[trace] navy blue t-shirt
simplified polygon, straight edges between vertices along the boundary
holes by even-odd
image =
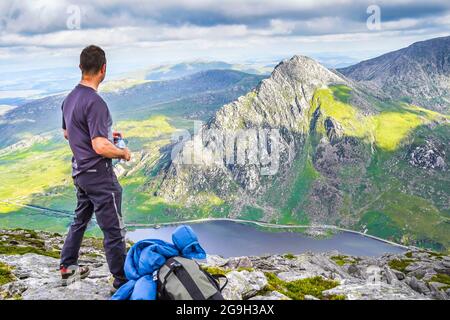
[[[72,163],[73,170],[72,175],[75,176],[92,168],[105,158],[97,154],[93,149],[91,140],[97,137],[103,137],[112,141],[112,118],[106,103],[97,93],[93,88],[78,84],[65,99],[62,105],[62,111],[63,115],[62,124],[62,128],[67,130],[69,144],[73,154]]]

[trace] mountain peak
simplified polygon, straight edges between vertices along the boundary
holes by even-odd
[[[292,58],[284,60],[277,65],[274,69],[274,73],[279,72],[283,74],[294,78],[301,81],[305,81],[307,77],[308,78],[315,78],[322,81],[327,82],[346,82],[342,78],[335,74],[331,71],[315,60],[309,57],[301,55],[294,55]]]

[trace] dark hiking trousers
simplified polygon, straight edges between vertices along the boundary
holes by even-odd
[[[79,252],[85,230],[92,217],[93,213],[95,212],[97,222],[104,235],[104,239],[103,243],[107,261],[110,271],[116,279],[121,280],[125,279],[124,272],[124,264],[126,255],[125,230],[122,218],[121,209],[122,189],[112,168],[111,161],[103,160],[100,163],[89,170],[74,177],[74,182],[77,192],[77,205],[74,220],[71,225],[62,249],[61,256],[61,265],[67,266],[77,264]]]

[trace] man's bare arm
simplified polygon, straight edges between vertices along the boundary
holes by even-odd
[[[63,129],[63,134],[65,139],[68,140],[68,136],[67,131],[66,129]]]
[[[93,139],[92,140],[92,146],[95,152],[100,155],[106,158],[115,159],[120,158],[118,159],[123,159],[127,161],[129,161],[131,156],[129,151],[128,148],[121,149],[116,147],[116,146],[107,139],[103,137],[97,137]]]

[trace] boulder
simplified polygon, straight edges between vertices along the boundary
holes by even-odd
[[[245,270],[243,271],[232,271],[227,273],[228,283],[222,292],[225,299],[230,300],[237,300],[248,299],[255,296],[262,290],[267,286],[268,282],[263,272],[258,271],[250,272]]]
[[[428,299],[426,296],[421,295],[406,287],[393,286],[382,282],[378,284],[368,284],[360,282],[361,283],[352,283],[340,285],[332,289],[323,292],[323,296],[338,295],[344,295],[347,300],[417,300]]]
[[[13,267],[12,272],[18,279],[18,280],[1,287],[0,291],[5,298],[13,298],[19,296],[25,300],[102,300],[109,299],[111,286],[109,283],[109,271],[105,262],[98,268],[93,267],[90,276],[86,279],[74,283],[66,287],[62,287],[59,272],[59,260],[54,258],[30,253],[23,255],[14,255],[10,256],[0,255],[0,261]]]
[[[236,257],[234,258],[230,258],[226,264],[225,266],[232,269],[245,268],[253,268],[253,264],[249,257]]]
[[[417,279],[418,278],[412,277],[407,277],[405,281],[413,290],[419,293],[426,295],[430,293],[430,290],[425,282]]]

